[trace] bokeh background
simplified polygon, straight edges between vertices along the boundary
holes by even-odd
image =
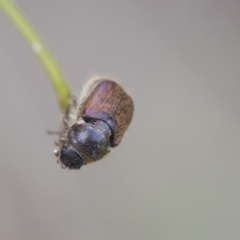
[[[84,167],[79,171],[61,169],[52,153],[55,138],[46,134],[45,129],[57,129],[60,121],[60,112],[53,92],[44,72],[23,39],[4,15],[0,12],[0,150],[1,156],[0,179],[0,239],[17,240],[66,240],[85,239],[146,240],[187,240],[236,240],[240,239],[240,108],[240,1],[194,0],[113,1],[109,0],[98,1],[94,0],[79,1],[49,0],[36,1],[15,0],[42,35],[61,66],[74,92],[79,93],[84,83],[94,74],[107,74],[117,78],[132,96],[135,103],[134,118],[121,144],[106,159]]]

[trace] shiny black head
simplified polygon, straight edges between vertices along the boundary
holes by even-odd
[[[68,167],[70,169],[80,169],[83,164],[84,164],[84,160],[83,159],[74,147],[70,145],[65,145],[61,150],[60,154],[60,158],[59,159],[63,166]]]
[[[102,158],[109,152],[110,140],[111,131],[107,124],[101,121],[95,121],[93,122],[83,122],[79,124],[77,123],[70,127],[67,140],[68,140],[68,144],[72,145],[81,155],[84,159],[86,162],[85,164],[95,161],[96,161]]]

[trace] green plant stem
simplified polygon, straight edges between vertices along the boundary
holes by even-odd
[[[24,38],[30,47],[41,64],[43,68],[47,74],[49,80],[55,92],[58,102],[60,108],[63,113],[69,104],[71,96],[71,92],[58,65],[54,59],[52,55],[45,44],[29,21],[20,10],[19,8],[15,6],[11,0],[0,0],[0,8],[11,21],[15,26]]]

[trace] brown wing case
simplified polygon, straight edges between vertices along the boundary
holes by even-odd
[[[111,147],[115,147],[120,143],[123,136],[127,128],[131,121],[133,113],[133,102],[130,96],[124,91],[122,87],[113,80],[103,79],[97,79],[90,80],[89,86],[85,87],[85,92],[83,97],[82,95],[82,100],[79,111],[79,117],[81,117],[86,121],[90,119],[99,119],[105,122],[109,125],[112,130],[111,143]]]

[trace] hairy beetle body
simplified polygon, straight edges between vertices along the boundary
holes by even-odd
[[[75,98],[73,98],[72,103],[68,108],[64,117],[58,145],[59,145],[59,149],[54,151],[56,156],[63,167],[71,169],[78,169],[83,165],[99,160],[110,152],[110,147],[116,147],[120,142],[131,121],[133,113],[133,102],[131,98],[118,83],[110,79],[100,78],[94,78],[87,83],[80,97],[80,100],[78,104]]]

